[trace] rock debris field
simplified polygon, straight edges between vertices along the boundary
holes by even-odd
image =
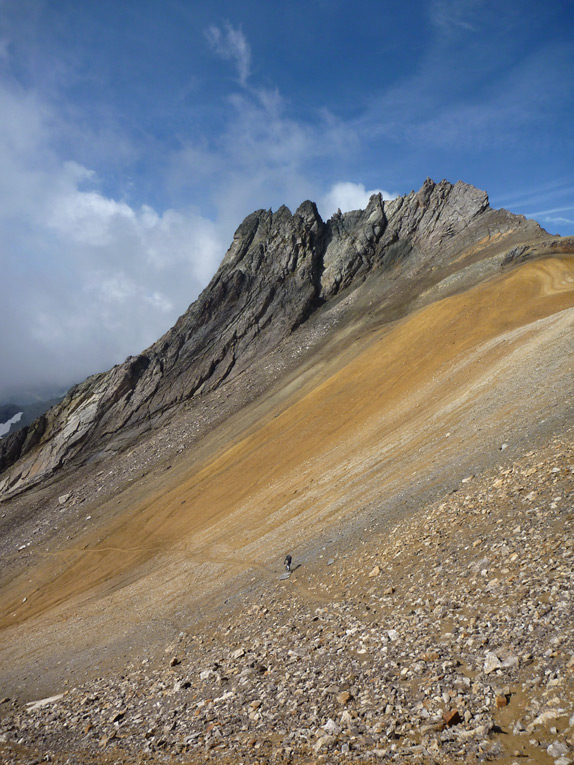
[[[496,761],[502,763],[574,763],[574,614],[572,592],[574,569],[574,440],[571,432],[514,462],[463,480],[455,492],[382,533],[369,527],[353,545],[327,552],[314,565],[298,564],[295,550],[291,577],[280,580],[280,564],[265,586],[243,593],[243,601],[217,616],[217,624],[184,625],[159,664],[135,656],[116,674],[73,688],[54,689],[55,697],[26,705],[15,699],[0,699],[0,760],[4,763],[324,763],[364,762],[439,763]]]

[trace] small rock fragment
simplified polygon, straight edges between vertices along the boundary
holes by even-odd
[[[322,727],[327,734],[337,736],[341,731],[341,727],[333,720],[330,717]]]
[[[562,757],[568,753],[568,748],[563,742],[555,741],[549,745],[546,750],[549,756],[555,759]]]
[[[488,652],[485,657],[484,670],[483,670],[485,674],[489,674],[493,671],[502,667],[502,663],[498,657],[492,652]]]
[[[457,709],[452,709],[443,714],[444,725],[447,727],[451,727],[458,724],[462,721],[461,717]]]
[[[314,746],[314,751],[318,752],[323,749],[326,748],[334,742],[334,737],[329,735],[321,736],[317,741]]]

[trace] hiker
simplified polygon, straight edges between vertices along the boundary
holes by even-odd
[[[288,554],[287,554],[284,561],[285,568],[288,573],[292,572],[291,571],[291,568],[292,556]]]

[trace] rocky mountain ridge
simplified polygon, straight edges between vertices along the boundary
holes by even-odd
[[[533,242],[548,245],[551,238],[534,222],[489,206],[487,193],[466,184],[435,183],[428,178],[418,192],[386,202],[378,195],[373,196],[365,210],[335,215],[325,223],[312,202],[304,202],[293,215],[285,206],[275,212],[260,210],[248,216],[238,228],[232,243],[212,281],[171,330],[141,354],[71,389],[61,404],[0,444],[0,492],[10,495],[53,474],[59,468],[126,448],[172,413],[182,402],[193,400],[244,374],[319,310],[362,284],[369,273],[402,278],[405,287],[417,274],[444,269],[477,246],[513,234],[514,238],[501,263],[537,254]]]
[[[245,220],[212,283],[172,330],[140,356],[84,382],[25,436],[39,441],[4,470],[0,522],[0,760],[12,763],[63,762],[423,762],[569,763],[574,746],[572,573],[574,239],[549,236],[533,222],[488,207],[486,195],[469,186],[427,183],[420,192],[388,203],[374,197],[366,209],[322,221],[311,202],[295,211],[257,212]],[[290,577],[281,565],[287,552],[294,558]]]

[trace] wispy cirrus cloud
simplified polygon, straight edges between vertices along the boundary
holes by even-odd
[[[245,86],[250,75],[251,59],[251,48],[244,34],[241,29],[235,28],[229,23],[225,23],[222,28],[212,24],[205,32],[205,36],[210,46],[219,57],[234,62],[237,70],[238,79],[241,85]]]
[[[448,37],[439,32],[434,35],[416,71],[377,95],[354,124],[361,133],[381,137],[403,145],[424,146],[430,151],[436,148],[465,153],[473,150],[485,152],[506,147],[522,147],[533,133],[539,147],[549,148],[552,135],[546,128],[549,113],[558,111],[574,97],[574,80],[557,76],[557,72],[571,71],[574,66],[574,53],[570,44],[555,42],[519,52],[507,58],[496,35],[489,36],[475,35],[463,19],[479,14],[484,4],[478,0],[469,4],[455,0],[438,0],[432,7],[435,20],[442,17],[450,19],[454,27]]]
[[[574,225],[574,216],[571,218],[567,218],[560,216],[556,217],[549,217],[544,221],[547,223],[552,223],[556,225],[567,225],[571,226]]]
[[[567,176],[543,183],[507,193],[490,199],[495,206],[502,206],[536,220],[544,226],[550,228],[571,227],[574,223],[574,214],[563,215],[559,213],[574,213],[574,186]]]
[[[359,138],[352,127],[323,110],[312,123],[292,118],[284,99],[276,89],[260,89],[249,87],[227,97],[223,106],[226,112],[225,127],[219,134],[200,141],[187,140],[172,158],[170,176],[173,187],[190,189],[190,194],[206,188],[218,221],[229,228],[255,209],[275,207],[285,204],[294,208],[307,198],[317,200],[324,195],[325,179],[315,179],[310,169],[319,162],[350,154],[359,146]]]
[[[554,208],[546,210],[538,210],[531,213],[531,215],[536,216],[538,215],[541,216],[555,215],[556,213],[574,211],[574,205],[570,205],[570,206]]]
[[[545,226],[552,225],[550,226],[574,225],[574,205],[555,208],[544,210],[525,211],[525,213],[528,218],[533,218]],[[571,213],[569,217],[557,213]]]
[[[476,31],[479,26],[477,16],[479,10],[484,4],[484,0],[434,0],[430,4],[429,13],[430,19],[432,24],[441,31],[449,33],[456,30]]]
[[[541,183],[534,186],[528,186],[519,190],[500,195],[497,200],[500,205],[519,205],[526,208],[531,208],[534,206],[548,205],[557,206],[556,200],[569,200],[574,199],[574,186],[571,179],[566,177],[554,179],[545,183]]]

